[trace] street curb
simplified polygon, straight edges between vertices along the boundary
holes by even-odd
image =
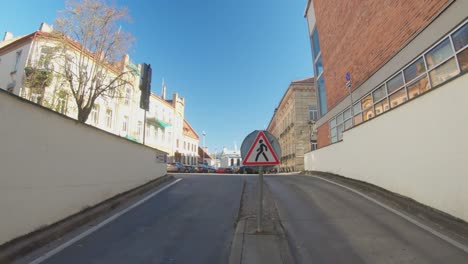
[[[85,209],[77,213],[67,217],[57,222],[10,241],[0,246],[0,264],[10,263],[18,257],[23,256],[36,250],[61,237],[66,234],[75,230],[89,223],[95,219],[111,212],[117,208],[120,208],[133,199],[142,195],[150,191],[154,188],[174,179],[173,175],[166,175],[157,178],[137,187],[122,193],[116,195],[91,207]]]

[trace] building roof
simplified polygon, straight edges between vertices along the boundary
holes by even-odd
[[[191,126],[188,122],[188,121],[184,119],[183,126],[183,130],[184,136],[190,137],[194,139],[199,140],[199,136]]]
[[[306,78],[301,80],[292,81],[291,84],[309,84],[314,82],[314,77],[308,77],[310,78]]]
[[[200,160],[204,159],[202,158],[204,157],[208,159],[212,159],[211,155],[202,148],[199,145],[198,150],[199,161]]]
[[[23,42],[23,41],[31,38],[37,33],[35,32],[30,34],[17,37],[8,40],[2,41],[0,41],[0,52],[5,49],[7,49],[10,47]]]

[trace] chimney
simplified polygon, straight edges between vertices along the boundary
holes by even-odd
[[[163,78],[162,85],[162,94],[161,96],[163,100],[166,100],[166,87],[164,79]]]
[[[5,32],[3,40],[4,41],[8,40],[13,39],[13,33],[9,32]]]
[[[53,31],[53,27],[44,22],[42,22],[40,26],[39,31],[43,32],[50,33]]]

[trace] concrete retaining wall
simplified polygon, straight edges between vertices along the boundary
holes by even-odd
[[[306,154],[305,159],[306,170],[311,170],[329,172],[364,181],[411,198],[417,201],[462,219],[468,221],[468,169],[468,73],[446,84],[371,121],[358,126],[344,133],[342,142]]]
[[[166,174],[166,165],[157,160],[156,155],[162,155],[159,151],[105,132],[90,126],[82,124],[0,90],[0,244],[60,220],[85,208],[96,204],[106,199]]]

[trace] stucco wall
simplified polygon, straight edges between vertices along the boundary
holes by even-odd
[[[96,204],[119,193],[123,192],[166,174],[166,165],[157,161],[156,157],[161,152],[80,123],[35,105],[0,90],[0,237],[0,244],[7,241],[64,218],[85,208]]]
[[[306,170],[325,171],[368,182],[411,198],[417,201],[462,219],[468,222],[468,193],[466,189],[468,182],[468,142],[467,138],[468,124],[468,73],[441,87],[380,116],[374,120],[362,124],[344,133],[342,142],[337,143],[313,152],[307,153],[305,158]]]

